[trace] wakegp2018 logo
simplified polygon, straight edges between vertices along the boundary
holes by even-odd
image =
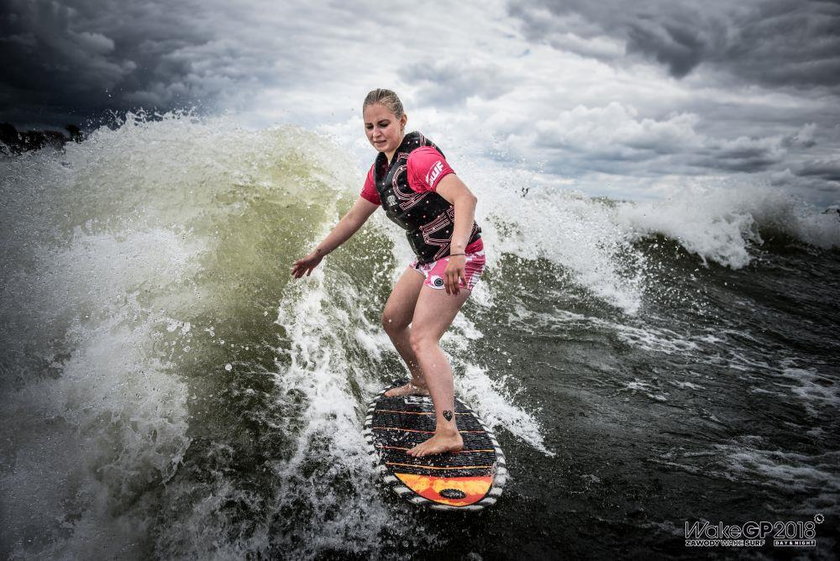
[[[709,521],[685,522],[685,547],[762,547],[769,542],[775,547],[816,547],[816,531],[817,525],[822,524],[826,518],[821,514],[816,514],[812,520],[806,521],[778,521],[774,522],[764,521],[749,521],[742,524],[727,525],[721,522],[713,526]]]

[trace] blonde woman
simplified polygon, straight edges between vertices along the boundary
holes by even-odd
[[[363,104],[363,117],[366,136],[378,154],[369,172],[359,197],[349,211],[310,254],[294,262],[291,272],[295,279],[310,274],[324,257],[351,237],[381,205],[390,219],[403,228],[416,257],[397,281],[383,310],[382,325],[411,373],[410,383],[389,390],[388,397],[415,394],[431,396],[435,411],[436,429],[431,438],[408,450],[408,454],[416,457],[458,451],[463,448],[463,440],[458,430],[454,410],[454,388],[451,365],[439,345],[440,338],[449,327],[483,272],[485,259],[480,229],[473,219],[477,198],[454,172],[437,146],[418,132],[405,133],[407,118],[400,100],[393,91],[378,88],[367,95]]]

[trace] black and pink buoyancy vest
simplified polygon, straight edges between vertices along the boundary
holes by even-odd
[[[406,231],[406,236],[420,263],[426,263],[437,260],[449,255],[452,234],[454,227],[454,206],[447,201],[443,197],[432,191],[419,193],[411,189],[408,182],[407,163],[409,154],[415,149],[426,146],[432,147],[440,152],[437,146],[417,131],[405,135],[390,164],[384,152],[378,155],[374,167],[374,181],[387,217]],[[474,243],[480,236],[480,227],[474,222],[468,243]]]

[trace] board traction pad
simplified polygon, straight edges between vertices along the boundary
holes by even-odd
[[[427,396],[384,397],[384,393],[389,389],[408,382],[400,380],[378,394],[370,404],[366,414],[364,431],[369,453],[383,480],[395,493],[414,504],[437,510],[460,511],[475,511],[494,504],[501,494],[508,477],[505,457],[493,433],[473,411],[456,397],[455,404],[458,427],[464,440],[464,449],[459,453],[414,458],[405,453],[409,448],[431,437],[435,427],[434,411],[431,398]]]

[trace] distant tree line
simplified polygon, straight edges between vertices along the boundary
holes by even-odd
[[[51,130],[41,130],[19,131],[11,123],[0,123],[0,152],[9,155],[15,155],[27,151],[40,149],[48,146],[58,149],[62,148],[68,141],[80,142],[83,138],[83,134],[79,127],[68,123],[64,128],[68,135],[61,131]]]

